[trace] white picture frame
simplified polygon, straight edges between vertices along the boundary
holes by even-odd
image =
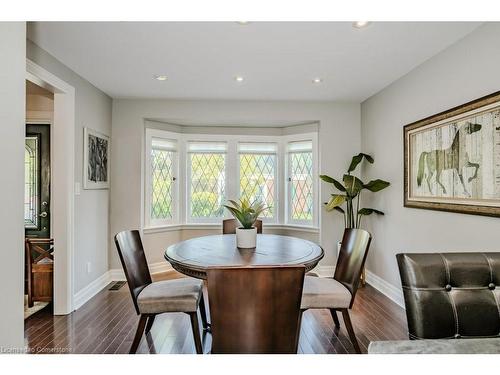
[[[90,128],[84,126],[84,137],[83,174],[83,189],[109,189],[110,183],[110,137],[104,134]]]

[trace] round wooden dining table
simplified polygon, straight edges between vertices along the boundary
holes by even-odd
[[[266,234],[258,234],[256,249],[240,249],[236,247],[236,235],[227,234],[199,237],[180,242],[169,247],[165,252],[165,258],[175,270],[189,276],[201,279],[206,279],[206,269],[214,266],[227,267],[298,265],[304,265],[307,272],[313,269],[324,256],[323,249],[313,242],[294,237]]]

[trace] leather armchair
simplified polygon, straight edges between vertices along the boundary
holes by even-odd
[[[396,255],[400,273],[404,296],[410,339],[438,339],[500,337],[500,252],[493,253],[440,253],[400,254]]]

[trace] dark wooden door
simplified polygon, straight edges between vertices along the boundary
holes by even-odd
[[[50,165],[50,126],[47,124],[26,124],[25,154],[25,194],[24,205],[25,237],[50,238],[50,178],[51,174]]]

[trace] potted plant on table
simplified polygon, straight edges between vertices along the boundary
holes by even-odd
[[[237,202],[233,200],[229,200],[230,205],[224,205],[224,207],[228,209],[234,217],[241,225],[241,227],[236,228],[236,232],[237,248],[256,248],[256,241],[257,229],[253,226],[261,213],[268,209],[262,202],[256,202],[250,203],[248,199],[242,198]]]
[[[362,218],[371,214],[384,215],[382,211],[372,208],[364,208],[360,207],[360,203],[361,191],[366,190],[373,192],[377,192],[390,186],[389,182],[379,179],[372,180],[366,184],[358,177],[352,174],[360,163],[365,160],[371,164],[375,163],[373,157],[367,154],[361,153],[354,155],[346,173],[343,176],[341,182],[327,175],[319,175],[323,181],[331,184],[336,191],[325,204],[327,211],[336,211],[343,214],[345,228],[361,228]],[[340,248],[340,242],[339,242],[337,252]]]

